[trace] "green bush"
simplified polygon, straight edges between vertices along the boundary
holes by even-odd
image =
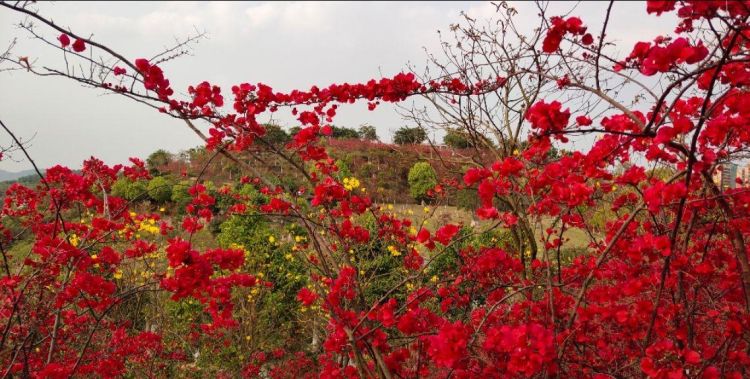
[[[419,202],[428,200],[429,198],[427,194],[429,190],[435,187],[438,183],[436,172],[428,162],[418,162],[409,170],[408,177],[408,183],[411,195],[415,200]]]
[[[349,167],[349,166],[345,160],[339,159],[340,160],[336,160],[335,165],[338,167],[337,178],[341,180],[342,179],[348,177],[352,177],[353,175]]]
[[[269,348],[281,347],[290,340],[301,340],[294,335],[299,332],[303,326],[298,324],[296,313],[299,307],[299,303],[296,298],[298,292],[306,283],[305,266],[292,252],[292,241],[283,237],[284,233],[264,216],[250,213],[242,216],[234,215],[222,223],[216,239],[222,247],[235,247],[240,246],[247,252],[243,271],[255,274],[262,273],[262,278],[274,284],[272,288],[261,291],[253,297],[252,302],[254,306],[252,329],[260,333],[270,330],[280,331],[265,341]]]
[[[148,183],[147,188],[148,194],[151,199],[157,203],[161,204],[171,200],[173,183],[168,179],[162,176],[158,176],[151,179]]]
[[[190,202],[192,198],[188,192],[189,189],[192,185],[192,181],[184,180],[172,186],[171,199],[175,204],[180,212],[184,212],[184,207]]]
[[[147,188],[147,184],[143,181],[132,181],[129,179],[124,177],[119,179],[112,184],[111,194],[125,199],[130,201],[139,200],[145,200],[148,193]]]

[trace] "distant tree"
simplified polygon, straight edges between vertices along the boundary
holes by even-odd
[[[357,130],[350,128],[344,127],[332,126],[332,133],[331,137],[338,139],[358,139],[362,136],[360,134]]]
[[[377,141],[380,139],[379,138],[376,132],[376,128],[374,126],[370,125],[362,125],[359,129],[360,138],[364,140],[371,141]]]
[[[167,178],[163,176],[156,176],[149,181],[147,187],[147,191],[149,196],[154,202],[159,203],[164,203],[171,200],[172,194],[172,189],[173,185],[172,181]]]
[[[206,150],[204,146],[199,146],[197,147],[191,148],[180,153],[180,160],[187,162],[195,162],[199,160],[201,156],[205,156]]]
[[[418,162],[412,166],[408,174],[408,182],[411,195],[416,201],[420,202],[428,200],[427,192],[438,184],[437,175],[435,171],[429,163],[425,162]]]
[[[402,127],[395,132],[394,137],[394,143],[401,145],[410,144],[420,144],[426,140],[427,136],[425,130],[421,128],[417,127],[412,128],[408,127]]]
[[[458,129],[450,128],[446,130],[446,134],[443,139],[443,143],[448,146],[453,148],[460,149],[464,149],[472,147],[474,145],[470,139],[471,138],[464,133]]]
[[[275,145],[281,145],[287,143],[291,138],[289,134],[279,126],[275,124],[265,124],[266,134],[263,138],[268,142]]]
[[[156,175],[160,172],[159,168],[164,166],[172,162],[173,158],[172,154],[167,151],[163,149],[158,149],[149,155],[149,156],[146,160],[146,164],[147,168],[152,175]]]

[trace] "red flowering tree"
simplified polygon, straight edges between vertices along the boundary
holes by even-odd
[[[236,190],[222,189],[230,213],[241,215],[253,212],[296,222],[306,231],[291,253],[307,267],[308,285],[295,295],[312,321],[323,328],[322,342],[306,350],[257,351],[244,358],[242,375],[270,377],[567,377],[740,378],[750,375],[750,268],[745,242],[750,232],[747,190],[719,187],[711,177],[719,165],[742,159],[750,146],[748,94],[748,3],[720,1],[649,1],[646,14],[676,13],[679,21],[672,34],[637,43],[627,57],[608,56],[607,23],[617,10],[611,5],[598,34],[576,16],[541,16],[541,32],[523,43],[515,71],[492,70],[431,80],[407,73],[357,84],[336,84],[284,93],[263,84],[238,83],[229,93],[205,81],[188,88],[188,98],[176,96],[159,60],[128,59],[109,47],[58,26],[23,3],[0,3],[4,8],[25,14],[45,27],[26,29],[102,75],[77,76],[69,70],[31,67],[28,61],[5,59],[35,74],[64,76],[93,87],[122,94],[184,121],[205,140],[207,148],[232,159],[252,176],[259,176],[244,159],[262,145],[293,167],[307,182],[300,189],[272,185],[267,177],[247,178],[269,201],[250,206]],[[186,216],[178,226],[162,221],[151,238],[135,233],[158,223],[159,215],[130,215],[127,203],[109,192],[118,173],[136,179],[148,176],[142,161],[133,158],[132,167],[109,167],[92,158],[79,174],[60,166],[49,169],[36,189],[15,185],[6,194],[3,209],[3,268],[0,316],[4,328],[0,353],[5,375],[44,377],[139,375],[168,375],[172,362],[190,360],[179,347],[165,345],[161,334],[131,323],[116,312],[127,310],[128,299],[145,290],[168,294],[172,300],[195,299],[209,317],[185,338],[205,336],[230,343],[225,337],[237,324],[237,295],[261,285],[274,286],[241,269],[251,250],[196,247],[192,238],[214,218],[217,199],[200,182],[190,188]],[[336,164],[321,144],[340,106],[364,100],[372,110],[383,102],[398,103],[412,96],[442,96],[459,104],[491,94],[523,92],[526,77],[534,77],[537,90],[516,103],[496,106],[514,113],[518,131],[495,137],[512,136],[511,151],[466,170],[460,185],[476,190],[480,201],[476,216],[489,221],[471,229],[451,223],[431,229],[383,210],[349,181],[338,180]],[[260,115],[284,111],[296,116],[301,128],[284,147],[266,142]],[[524,245],[480,238],[488,229],[513,228],[521,218],[527,230],[525,240],[538,242],[534,256],[525,256]],[[568,260],[561,254],[570,229],[586,230],[589,240],[584,253]],[[396,280],[383,289],[364,253],[395,263]],[[550,158],[550,150],[586,134],[598,137],[590,148]],[[128,270],[145,263],[148,268],[141,283],[121,281]],[[33,235],[33,245],[22,254],[8,250],[23,233]],[[608,215],[602,233],[595,232],[592,213],[604,209]],[[640,102],[621,94],[626,86],[638,92]],[[90,49],[109,59],[93,59],[80,53]],[[524,199],[509,209],[499,206],[506,199]],[[488,67],[504,67],[508,62],[489,60]],[[162,265],[148,263],[161,253],[165,256]]]

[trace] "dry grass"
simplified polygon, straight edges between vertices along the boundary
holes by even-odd
[[[383,210],[391,212],[398,217],[409,218],[414,222],[415,226],[423,225],[430,230],[434,230],[443,225],[450,223],[489,228],[493,225],[486,221],[479,221],[470,211],[453,206],[424,206],[413,204],[394,204],[390,207],[386,204],[382,204]],[[590,241],[589,237],[584,230],[576,228],[572,228],[565,231],[563,246],[564,249],[579,249],[587,247]],[[539,243],[543,244],[543,238],[542,231],[548,227],[553,222],[552,218],[545,217],[542,221],[541,227],[538,225],[534,226],[537,233]]]

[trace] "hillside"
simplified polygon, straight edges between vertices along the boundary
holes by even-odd
[[[17,172],[12,172],[0,169],[0,182],[9,181],[15,180],[26,176],[35,175],[35,171],[33,169],[25,170]]]

